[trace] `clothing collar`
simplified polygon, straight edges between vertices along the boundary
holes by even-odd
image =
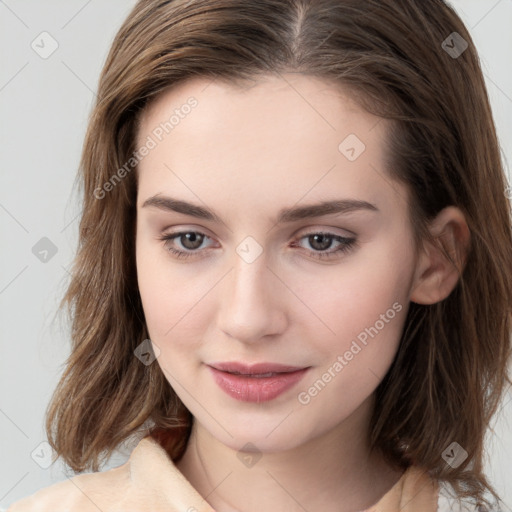
[[[130,479],[138,487],[146,489],[148,493],[153,493],[176,509],[187,511],[208,512],[216,512],[212,508],[179,470],[163,447],[150,435],[141,440],[130,455],[129,462]],[[415,466],[410,466],[390,490],[374,505],[363,512],[436,512],[437,508],[438,485],[426,472]]]

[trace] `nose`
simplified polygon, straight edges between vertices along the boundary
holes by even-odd
[[[268,263],[264,252],[254,261],[250,263],[243,260],[238,254],[234,254],[232,269],[223,281],[220,288],[219,305],[217,320],[219,329],[229,336],[243,343],[256,343],[266,337],[282,333],[286,327],[287,319],[286,310],[284,306],[286,299],[286,288],[272,269],[268,268]]]

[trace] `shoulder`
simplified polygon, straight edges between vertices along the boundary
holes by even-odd
[[[474,499],[468,498],[458,498],[454,489],[448,482],[440,482],[439,484],[438,505],[437,512],[505,512],[496,501],[492,500],[490,496],[486,495],[491,503],[490,507],[477,504]]]
[[[144,510],[156,512],[173,510],[177,508],[182,509],[185,502],[195,506],[195,510],[206,512],[214,512],[180,472],[159,442],[148,435],[138,442],[125,463],[107,471],[81,474],[39,490],[35,493],[14,503],[8,508],[7,512],[137,512]]]
[[[17,501],[8,508],[6,512],[69,512],[77,510],[81,512],[98,512],[98,509],[118,502],[121,497],[127,489],[129,482],[129,473],[128,462],[118,467],[102,472],[81,474],[41,489],[33,494]]]

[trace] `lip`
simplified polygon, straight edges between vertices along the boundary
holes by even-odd
[[[291,388],[303,378],[309,367],[300,367],[271,363],[258,363],[250,365],[238,362],[220,362],[207,365],[217,385],[232,398],[246,402],[264,402],[272,400]]]

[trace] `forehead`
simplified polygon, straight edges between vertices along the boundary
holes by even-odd
[[[341,85],[302,74],[289,73],[282,75],[260,75],[252,79],[234,82],[225,80],[200,77],[182,82],[162,93],[142,113],[139,134],[148,132],[159,124],[170,120],[174,112],[179,118],[172,121],[175,138],[186,129],[181,122],[188,117],[196,118],[196,122],[192,121],[194,130],[203,129],[211,137],[213,128],[222,135],[235,125],[238,131],[244,126],[242,133],[266,131],[270,132],[285,127],[287,136],[299,135],[307,132],[299,128],[314,127],[322,132],[338,131],[342,124],[363,136],[368,124],[372,127],[382,120],[363,110]],[[185,105],[193,101],[198,104],[190,109]]]
[[[366,194],[365,200],[376,200],[377,185],[385,186],[390,181],[384,168],[387,121],[365,112],[341,87],[319,79],[297,74],[286,74],[282,76],[260,76],[252,82],[241,84],[204,78],[197,78],[184,82],[161,94],[142,114],[136,143],[139,148],[151,139],[155,145],[138,164],[140,194],[166,193],[178,189],[188,197],[216,194],[227,200],[235,196],[246,199],[255,207],[260,206],[257,195],[265,194],[265,200],[289,203],[307,195],[310,200],[322,198],[329,194],[357,195]]]

